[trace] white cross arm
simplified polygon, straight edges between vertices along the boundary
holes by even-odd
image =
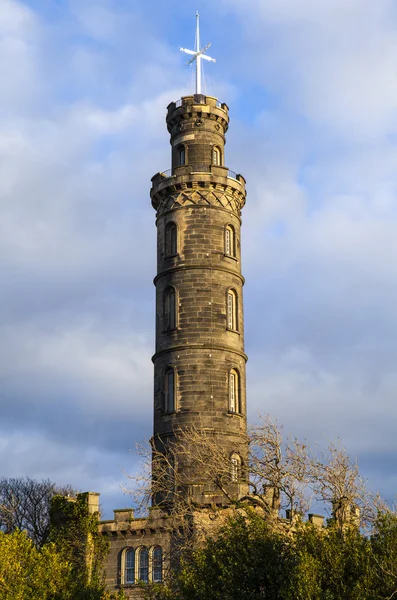
[[[216,62],[216,59],[210,57],[206,55],[202,54],[201,57],[201,58],[211,62]]]
[[[188,54],[196,56],[196,52],[186,49],[181,47],[180,50],[180,51]]]

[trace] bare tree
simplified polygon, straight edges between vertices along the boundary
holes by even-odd
[[[9,534],[16,529],[25,530],[36,546],[40,547],[47,541],[50,530],[50,519],[49,515],[51,498],[57,494],[73,496],[75,493],[70,486],[58,487],[49,480],[36,481],[30,478],[8,478],[2,477],[0,481],[0,529]]]
[[[341,528],[345,523],[364,524],[370,522],[376,514],[379,503],[368,491],[364,479],[360,476],[357,463],[352,462],[346,452],[339,444],[330,443],[325,452],[315,452],[306,444],[294,438],[284,438],[280,426],[268,416],[263,416],[259,425],[250,428],[247,440],[240,439],[240,453],[244,457],[248,445],[248,463],[239,474],[239,481],[246,485],[233,485],[233,475],[230,457],[219,438],[212,430],[200,430],[193,427],[175,431],[172,440],[163,444],[138,446],[137,450],[142,460],[143,466],[138,475],[131,478],[133,482],[132,491],[136,506],[142,513],[153,502],[171,515],[186,520],[199,504],[201,491],[204,504],[209,505],[208,499],[214,498],[214,505],[238,506],[239,511],[245,503],[261,508],[265,516],[279,522],[280,510],[285,509],[290,518],[307,513],[314,499],[324,505],[324,510],[329,511]],[[247,482],[252,492],[246,494]]]
[[[222,499],[232,502],[238,499],[237,484],[245,479],[247,474],[240,469],[234,481],[230,456],[214,432],[210,430],[199,430],[195,426],[174,432],[173,438],[165,443],[160,439],[156,444],[137,444],[134,451],[140,458],[140,468],[136,476],[128,476],[133,482],[132,490],[127,490],[133,497],[136,508],[142,512],[152,503],[173,513],[179,514],[197,502],[197,497],[216,498],[218,503]],[[244,455],[247,442],[239,437],[234,446],[237,455]]]
[[[339,443],[330,443],[326,451],[321,452],[319,456],[313,455],[309,458],[309,466],[310,481],[317,499],[331,507],[332,517],[341,528],[348,523],[366,525],[372,521],[377,511],[376,507],[380,505],[380,499],[369,492],[364,478],[360,475],[357,462],[352,461],[343,447]]]
[[[308,448],[306,444],[300,442],[296,439],[283,439],[281,428],[268,416],[262,416],[260,425],[251,427],[249,432],[250,444],[250,484],[256,497],[262,500],[264,507],[268,506],[272,515],[277,517],[281,508],[288,509],[291,515],[298,513],[303,514],[308,510],[310,503],[308,460]]]
[[[284,441],[279,426],[268,417],[263,417],[261,425],[250,428],[248,438],[239,437],[235,444],[236,455],[247,458],[234,471],[230,455],[219,437],[211,430],[192,427],[175,431],[172,440],[164,444],[157,439],[157,446],[139,445],[135,449],[141,460],[141,467],[136,475],[130,478],[133,482],[131,493],[136,507],[142,514],[151,502],[171,515],[188,523],[190,515],[201,505],[209,508],[223,505],[240,509],[247,504],[262,509],[266,515],[276,521],[282,508],[289,509],[291,517],[297,513],[302,514],[309,508],[308,447],[294,439]],[[217,515],[217,511],[213,510],[213,520]],[[250,487],[253,493],[247,493]]]
[[[174,559],[182,552],[192,548],[208,529],[217,526],[220,506],[230,507],[235,506],[241,495],[241,489],[247,492],[247,472],[242,461],[237,471],[231,460],[231,456],[217,436],[212,430],[191,427],[175,431],[171,439],[164,441],[158,438],[155,443],[136,445],[134,453],[138,455],[140,464],[136,475],[129,476],[130,482],[125,491],[132,495],[134,507],[140,515],[147,514],[148,507],[152,504],[168,516],[165,526],[169,531]],[[237,435],[233,445],[236,455],[245,456],[247,452],[247,441]],[[148,519],[152,519],[155,512],[150,511]]]

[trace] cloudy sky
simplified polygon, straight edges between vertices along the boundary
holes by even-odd
[[[229,104],[231,121],[226,150],[226,165],[247,177],[248,197],[243,216],[243,253],[249,412],[252,423],[260,412],[270,412],[290,434],[322,443],[339,437],[358,461],[372,488],[392,499],[397,489],[397,6],[393,0],[186,0],[0,0],[0,409],[0,475],[43,477],[84,490],[100,491],[105,516],[130,502],[119,490],[125,481],[123,471],[134,472],[133,443],[151,436],[154,335],[155,215],[149,200],[150,177],[170,167],[169,142],[164,119],[167,104],[192,91],[192,77],[178,46],[193,46],[196,8],[201,11],[202,43],[212,42],[211,53],[218,63],[206,65],[206,91]]]

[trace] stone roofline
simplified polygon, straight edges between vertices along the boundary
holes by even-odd
[[[130,508],[118,509],[114,509],[114,519],[106,520],[100,520],[98,524],[100,533],[124,532],[127,531],[136,532],[140,532],[144,529],[162,529],[165,525],[167,515],[158,508],[152,507],[154,508],[149,508],[149,515],[142,517],[134,517],[134,509]]]

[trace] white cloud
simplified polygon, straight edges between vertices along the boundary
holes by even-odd
[[[396,37],[397,21],[392,1],[386,0],[375,2],[354,0],[313,2],[304,0],[294,2],[273,0],[253,0],[243,5],[235,0],[232,4],[244,24],[250,59],[245,61],[252,75],[267,88],[280,95],[280,102],[321,126],[328,127],[333,133],[343,137],[372,138],[380,133],[384,134],[390,127],[395,130],[397,92],[397,44]],[[254,76],[252,69],[258,70]]]
[[[2,331],[1,365],[0,372],[3,376],[13,376],[26,380],[29,385],[29,378],[40,381],[45,390],[46,382],[52,378],[67,382],[71,381],[80,382],[87,409],[95,408],[100,411],[104,410],[119,414],[127,408],[129,413],[139,410],[139,399],[142,395],[146,396],[151,383],[151,372],[150,361],[151,347],[144,334],[120,331],[121,323],[115,332],[104,331],[101,323],[92,317],[80,323],[72,323],[69,317],[66,323],[40,328],[36,325],[25,322],[21,325],[3,326]],[[107,403],[111,396],[113,402]],[[135,396],[130,398],[133,390]]]
[[[72,2],[72,7],[74,4],[74,13],[84,30],[91,38],[99,40],[108,40],[113,41],[118,34],[120,29],[123,24],[123,19],[122,15],[117,13],[98,2],[86,2],[83,4],[79,2]]]
[[[75,10],[51,26],[21,3],[6,1],[0,5],[0,77],[8,84],[0,96],[0,263],[2,272],[0,374],[2,397],[7,399],[8,438],[3,438],[6,474],[48,476],[81,487],[114,494],[120,458],[144,428],[151,431],[153,294],[151,280],[155,273],[155,216],[149,198],[150,176],[169,167],[169,146],[164,117],[167,104],[181,96],[184,73],[180,57],[166,39],[152,39],[150,9],[140,2],[138,15],[107,2],[74,4]],[[253,418],[258,407],[277,416],[292,432],[312,439],[341,436],[353,452],[376,451],[396,455],[392,426],[397,382],[394,375],[396,304],[396,166],[395,120],[397,59],[395,14],[391,2],[280,0],[225,4],[239,16],[238,24],[246,29],[245,41],[237,25],[234,31],[241,57],[229,67],[234,82],[216,81],[227,102],[234,103],[227,148],[228,164],[248,177],[248,201],[243,213],[243,266],[246,277],[246,338],[249,355],[249,405]],[[251,88],[265,89],[259,100],[250,98]],[[248,85],[238,97],[240,77]]]
[[[12,433],[3,431],[0,436],[0,451],[2,455],[8,456],[8,461],[2,465],[2,477],[23,477],[27,475],[37,480],[50,479],[59,485],[67,485],[73,482],[72,487],[79,492],[88,491],[101,492],[101,499],[102,518],[112,518],[112,508],[130,505],[129,496],[124,496],[121,491],[126,479],[124,473],[124,469],[130,472],[133,468],[131,456],[126,452],[120,454],[104,451],[97,447],[78,446],[65,439],[63,443],[49,435],[45,435],[35,432],[16,432]]]
[[[29,39],[36,24],[36,19],[33,12],[24,4],[11,0],[3,0],[0,7],[0,30],[2,39],[9,37],[22,37],[27,40]]]

